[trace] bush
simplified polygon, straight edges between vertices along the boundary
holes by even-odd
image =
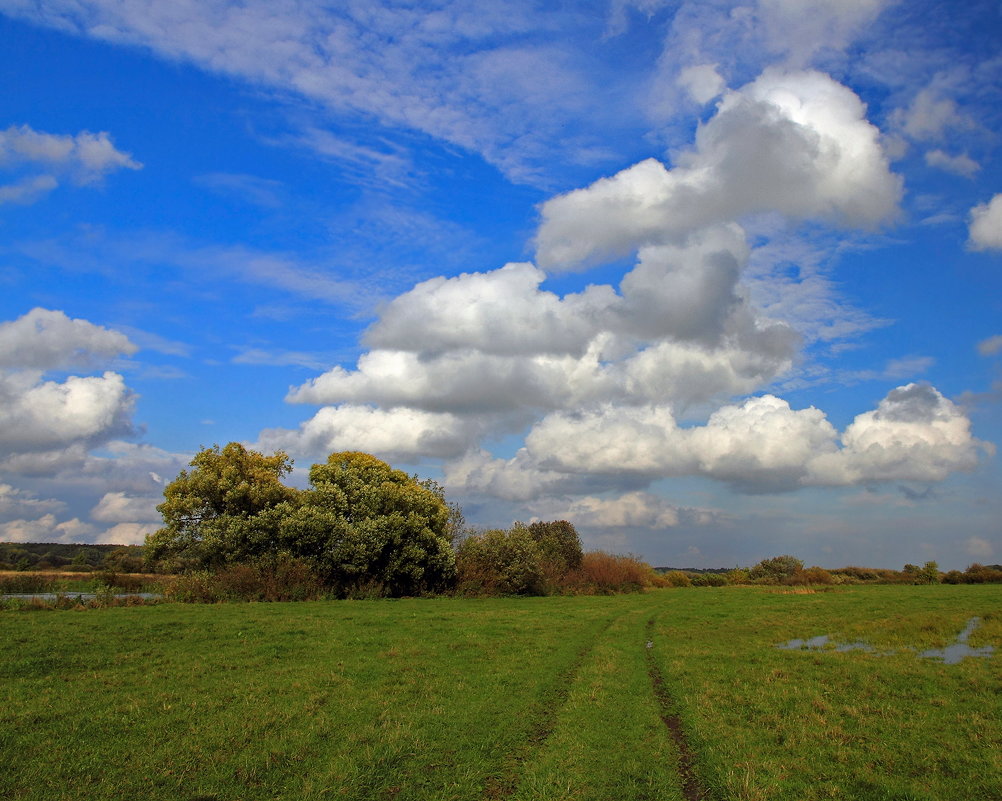
[[[1002,583],[1002,570],[997,565],[987,566],[977,563],[972,563],[963,574],[965,583]]]
[[[884,582],[889,583],[896,583],[900,581],[901,574],[891,570],[868,568],[856,566],[847,566],[836,570],[830,571],[836,583],[847,584],[872,583]]]
[[[47,576],[35,573],[25,573],[7,576],[0,576],[0,593],[6,594],[39,593],[52,591],[53,583]]]
[[[582,591],[597,594],[610,594],[641,591],[645,588],[653,585],[653,570],[650,565],[633,556],[616,555],[600,551],[584,553],[580,569],[569,576],[569,583],[577,587],[578,591]]]
[[[228,566],[215,572],[203,571],[193,572],[174,577],[168,581],[164,589],[164,596],[168,600],[192,603],[216,603],[226,601],[257,601],[268,602],[313,600],[325,597],[324,589],[314,570],[303,560],[280,554],[275,556],[263,557],[251,563]]]
[[[682,571],[671,571],[664,575],[664,578],[668,586],[673,587],[688,587],[692,586],[692,582],[688,574]]]
[[[579,535],[574,526],[566,520],[548,522],[537,521],[528,526],[528,531],[537,544],[539,552],[539,566],[549,590],[556,589],[569,572],[580,567],[583,557],[583,553]]]
[[[703,573],[699,574],[694,574],[691,579],[693,587],[717,587],[728,585],[728,580],[724,574],[712,573]]]
[[[729,584],[732,585],[746,584],[750,583],[749,570],[747,569],[737,567],[724,574]]]
[[[803,570],[803,562],[795,557],[788,555],[782,555],[761,561],[749,570],[749,577],[757,583],[768,583],[773,584],[778,583]]]
[[[143,578],[135,575],[119,573],[113,570],[95,572],[94,578],[98,583],[124,593],[137,593],[143,590],[144,582]]]
[[[797,571],[792,575],[783,580],[783,584],[794,586],[823,585],[831,585],[835,583],[835,580],[830,572],[825,569],[818,566],[813,567]]]
[[[544,577],[539,546],[527,527],[517,523],[511,530],[495,529],[467,537],[460,545],[456,555],[457,577],[457,593],[471,595],[533,595],[544,594]]]

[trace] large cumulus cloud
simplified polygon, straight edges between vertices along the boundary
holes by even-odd
[[[134,354],[138,348],[124,334],[84,320],[71,318],[61,311],[36,308],[14,320],[0,323],[0,475],[11,481],[27,482],[32,489],[0,482],[0,538],[17,541],[136,543],[157,527],[155,505],[163,484],[162,473],[174,474],[185,459],[145,446],[124,442],[116,438],[136,433],[132,420],[136,398],[121,374],[109,369],[117,356]],[[60,520],[69,503],[57,499],[65,490],[75,502],[94,491],[101,497],[86,520],[84,514]],[[43,489],[55,497],[37,498],[35,488]],[[66,375],[70,371],[97,371],[96,375]]]
[[[865,117],[865,106],[852,91],[818,71],[792,72],[770,69],[744,88],[724,94],[713,117],[697,131],[694,149],[680,154],[672,170],[651,158],[588,187],[555,198],[542,205],[543,222],[537,237],[537,260],[543,268],[572,269],[601,260],[623,257],[642,245],[678,240],[698,228],[758,212],[775,211],[794,219],[819,219],[842,225],[872,227],[894,217],[902,190],[900,178],[892,174],[876,128]]]
[[[719,408],[702,425],[680,426],[669,408],[662,406],[629,409],[610,405],[583,413],[560,412],[546,416],[529,432],[523,449],[511,460],[496,459],[482,451],[450,466],[448,480],[467,489],[520,500],[569,489],[580,476],[632,477],[646,481],[679,476],[700,476],[725,482],[741,492],[782,492],[808,486],[850,486],[885,481],[937,482],[953,472],[974,469],[982,452],[991,452],[991,446],[972,437],[970,422],[962,410],[928,384],[909,384],[891,391],[874,410],[859,414],[841,435],[821,411],[813,407],[796,410],[779,397],[764,395]]]
[[[71,375],[61,380],[45,379],[47,372],[77,367],[95,367],[120,354],[131,354],[137,349],[124,335],[81,319],[72,319],[60,311],[34,309],[17,319],[0,325],[0,466],[10,471],[22,463],[30,470],[36,464],[43,467],[46,460],[57,462],[68,452],[80,455],[88,448],[132,431],[131,419],[135,398],[120,374],[107,370],[96,376]]]
[[[857,95],[820,72],[772,69],[741,89],[724,93],[712,118],[698,129],[692,149],[677,156],[671,169],[652,159],[542,205],[536,264],[513,263],[496,270],[429,279],[387,304],[365,336],[368,349],[353,367],[337,366],[289,391],[288,401],[323,407],[298,428],[262,431],[261,443],[311,455],[350,447],[408,459],[440,458],[450,489],[521,504],[523,509],[560,508],[591,525],[672,527],[683,509],[647,491],[655,481],[683,477],[711,478],[743,493],[784,492],[806,487],[841,487],[891,481],[931,482],[976,466],[987,445],[975,439],[965,413],[930,385],[908,384],[891,391],[872,411],[863,411],[841,433],[818,407],[793,408],[775,389],[797,366],[803,341],[831,341],[878,324],[868,319],[839,320],[826,285],[805,285],[793,305],[762,264],[772,243],[750,245],[746,220],[765,212],[775,219],[871,229],[895,218],[902,189]],[[632,255],[634,263],[617,284],[597,284],[562,296],[546,288],[547,269],[566,270]],[[489,450],[490,441],[522,442],[511,458],[498,458]]]
[[[680,409],[715,398],[750,392],[792,367],[800,336],[784,323],[765,317],[749,300],[739,279],[750,254],[742,228],[724,223],[696,232],[684,243],[650,246],[640,250],[637,263],[617,287],[599,284],[562,297],[541,287],[546,275],[532,264],[509,264],[497,270],[428,280],[388,304],[366,337],[372,348],[360,357],[354,370],[338,366],[290,391],[288,400],[325,406],[296,431],[275,429],[262,433],[262,443],[314,454],[324,447],[363,447],[394,454],[456,456],[488,436],[517,433],[546,413],[609,403],[630,406],[663,402]]]

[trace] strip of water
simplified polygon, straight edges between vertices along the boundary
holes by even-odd
[[[972,648],[967,644],[970,634],[980,625],[981,621],[979,617],[973,617],[968,622],[964,630],[959,633],[954,643],[942,649],[930,649],[920,653],[919,657],[939,659],[946,664],[956,664],[968,657],[990,657],[994,651],[994,647],[989,645],[978,648]]]
[[[931,649],[918,653],[919,657],[938,659],[947,664],[957,664],[967,657],[990,657],[996,649],[990,645],[972,649],[967,643],[971,633],[980,625],[981,619],[975,616],[969,620],[965,628],[958,635],[954,643],[942,649]],[[777,648],[787,650],[833,650],[837,652],[846,652],[856,650],[877,654],[874,647],[864,642],[839,643],[832,641],[830,635],[820,635],[807,639],[795,639],[776,645]],[[878,655],[892,655],[895,651],[880,652]]]

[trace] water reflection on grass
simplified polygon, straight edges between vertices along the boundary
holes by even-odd
[[[980,617],[973,617],[968,621],[964,630],[959,633],[954,643],[942,649],[930,649],[920,652],[918,657],[938,659],[946,664],[957,664],[967,657],[978,657],[989,658],[994,652],[994,647],[990,645],[974,648],[968,645],[968,640],[972,632],[981,624]],[[794,639],[778,644],[777,648],[787,650],[830,650],[836,652],[845,652],[858,650],[879,655],[892,655],[895,651],[877,652],[873,646],[861,641],[846,643],[832,642],[830,635],[820,635],[807,639]]]

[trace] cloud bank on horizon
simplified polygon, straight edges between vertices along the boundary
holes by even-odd
[[[0,137],[0,214],[8,213],[6,320],[0,328],[0,540],[138,542],[156,527],[158,494],[199,445],[235,439],[291,453],[302,466],[335,450],[363,450],[440,477],[473,522],[488,525],[535,517],[570,519],[593,546],[637,552],[658,563],[732,564],[790,551],[817,563],[938,561],[949,568],[1002,555],[994,443],[1002,436],[999,371],[1002,174],[997,166],[1002,64],[992,43],[1002,17],[991,3],[975,3],[949,19],[882,0],[609,3],[569,12],[443,1],[419,10],[391,2],[323,10],[293,2],[169,4],[0,0],[5,36],[43,38],[67,58],[107,60],[69,120],[27,104]],[[116,70],[128,66],[162,89],[165,117],[109,110],[102,91],[141,101]]]

